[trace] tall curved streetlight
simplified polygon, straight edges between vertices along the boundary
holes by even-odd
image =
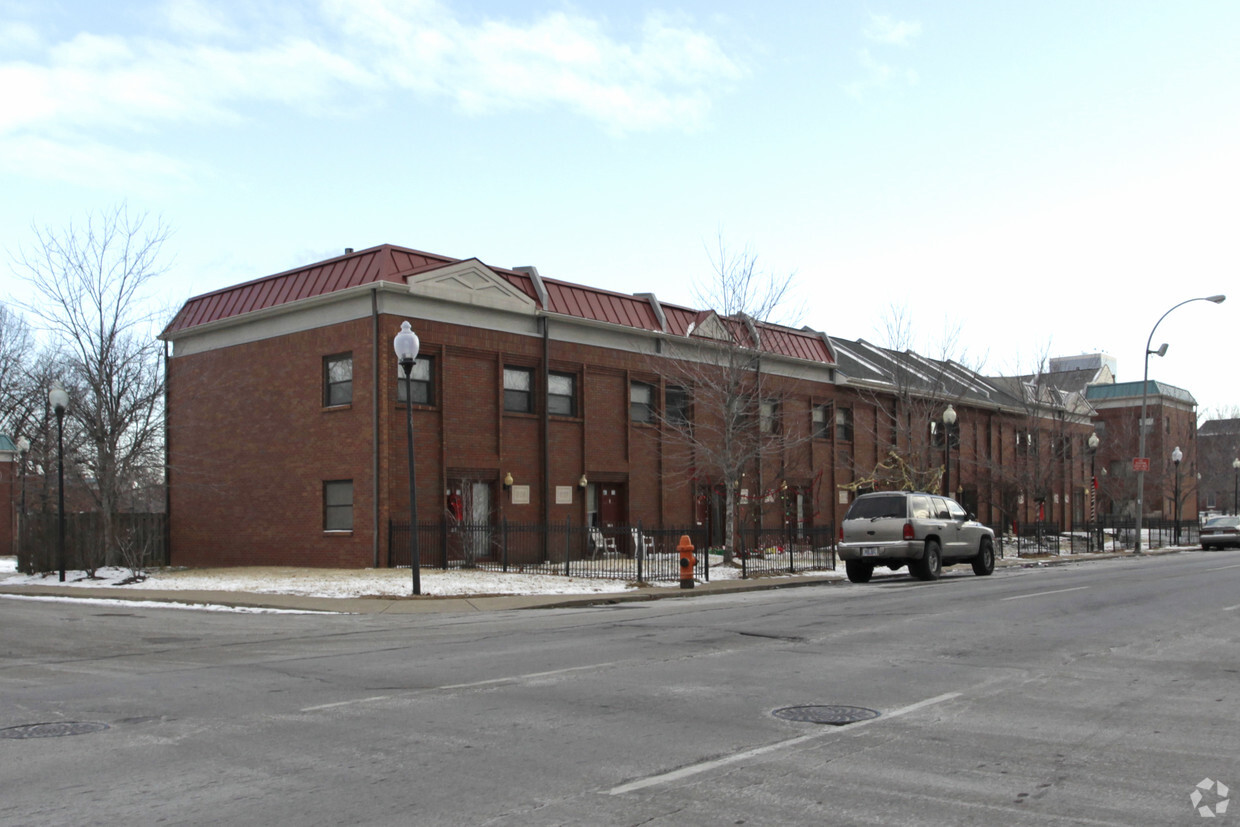
[[[58,543],[57,547],[59,576],[59,581],[64,582],[66,578],[65,543],[65,514],[63,444],[63,421],[65,412],[69,403],[69,396],[62,386],[56,385],[49,390],[49,403],[54,410],[57,422],[58,446]]]
[[[420,558],[418,540],[415,475],[414,442],[412,419],[413,396],[412,391],[412,375],[420,345],[418,337],[412,330],[409,321],[402,321],[401,328],[394,340],[394,349],[406,383],[407,436],[410,513],[410,545],[412,576],[412,591],[414,595],[420,595]]]
[[[1151,330],[1145,350],[1141,408],[1138,426],[1139,444],[1137,457],[1140,461],[1137,472],[1136,536],[1134,554],[1142,554],[1144,478],[1148,458],[1146,456],[1146,418],[1149,365],[1149,357],[1152,353],[1163,357],[1167,350],[1167,344],[1162,344],[1156,351],[1150,348],[1154,335],[1161,321],[1174,310],[1186,304],[1198,301],[1208,301],[1218,305],[1227,299],[1225,295],[1220,294],[1206,297],[1198,297],[1183,301],[1173,306],[1162,315]]]

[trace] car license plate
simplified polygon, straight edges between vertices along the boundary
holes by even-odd
[[[876,547],[862,547],[861,552],[862,557],[875,557],[879,556],[879,549]]]

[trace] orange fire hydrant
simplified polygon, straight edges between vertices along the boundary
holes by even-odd
[[[694,553],[694,547],[688,535],[682,535],[677,547],[680,563],[680,588],[685,589],[694,589],[694,570],[697,562]]]

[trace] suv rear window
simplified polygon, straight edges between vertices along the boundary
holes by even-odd
[[[853,503],[844,519],[868,519],[889,517],[894,518],[904,518],[906,514],[906,497],[902,494],[896,494],[889,496],[880,496],[860,498]]]

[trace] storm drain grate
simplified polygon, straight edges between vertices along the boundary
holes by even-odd
[[[87,734],[102,731],[109,728],[108,724],[96,722],[82,722],[69,721],[65,722],[36,723],[0,729],[0,738],[13,739],[25,739],[58,737]]]
[[[840,726],[876,718],[880,715],[878,711],[861,707],[832,705],[805,705],[776,709],[772,714],[780,719],[803,723],[826,724]]]

